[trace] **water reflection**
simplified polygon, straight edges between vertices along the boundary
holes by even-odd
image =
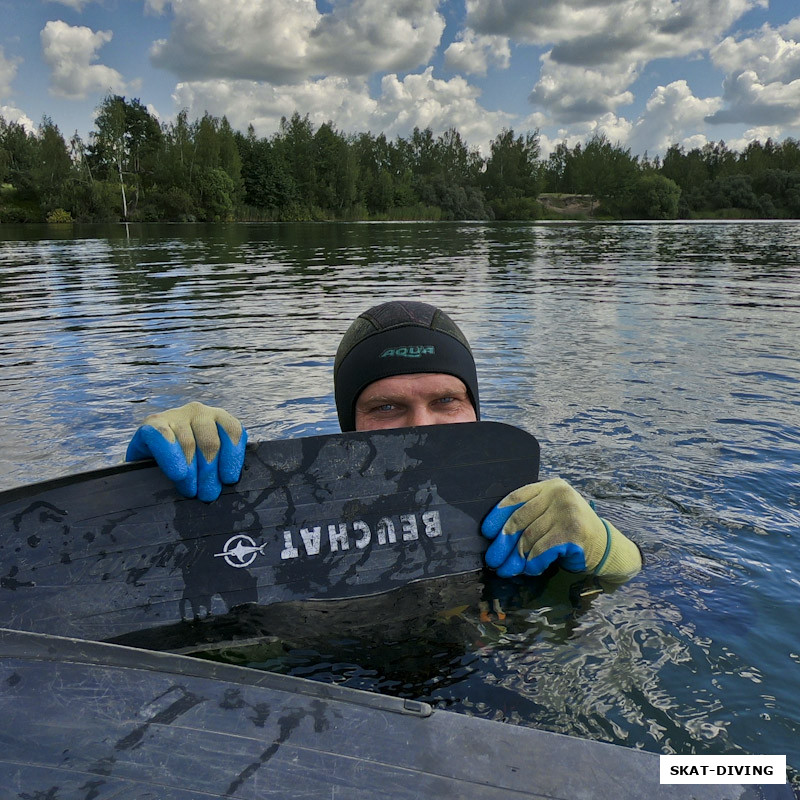
[[[286,624],[301,615],[306,641],[292,641],[273,618],[273,639],[254,660],[264,667],[426,699],[442,707],[665,752],[786,752],[795,770],[800,764],[800,644],[793,621],[800,594],[795,552],[800,521],[800,412],[797,343],[800,339],[800,226],[792,222],[722,224],[407,224],[58,227],[3,227],[0,245],[0,378],[3,390],[2,487],[116,462],[139,419],[153,410],[196,399],[225,407],[242,417],[256,439],[337,431],[331,382],[335,345],[352,318],[374,302],[401,297],[417,297],[450,309],[473,343],[482,385],[483,415],[534,431],[542,444],[542,477],[561,475],[597,501],[601,511],[642,544],[649,559],[644,573],[620,590],[577,603],[560,579],[505,599],[508,616],[484,621],[474,603],[450,604],[429,600],[395,618],[401,627],[391,636],[345,625],[344,636],[321,638],[311,611],[284,609]]]

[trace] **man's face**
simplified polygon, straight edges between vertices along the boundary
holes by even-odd
[[[385,378],[368,385],[357,398],[355,409],[355,423],[357,431],[463,422],[475,422],[477,418],[465,385],[460,379],[450,375],[437,373],[416,373]]]

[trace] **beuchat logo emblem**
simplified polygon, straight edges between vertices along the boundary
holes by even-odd
[[[243,568],[249,566],[259,554],[263,554],[266,543],[258,546],[253,539],[246,535],[240,534],[233,536],[227,540],[223,548],[222,552],[214,554],[214,557],[223,557],[226,563],[235,568]]]

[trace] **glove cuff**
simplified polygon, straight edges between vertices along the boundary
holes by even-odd
[[[609,525],[605,519],[599,518],[603,525],[606,532],[606,543],[604,552],[599,562],[593,571],[593,575],[599,575],[606,562],[611,551],[612,541],[611,531]]]
[[[626,537],[610,523],[600,517],[606,530],[607,536],[606,549],[604,554],[594,571],[594,575],[613,580],[625,581],[641,570],[642,564],[641,554],[637,545]]]

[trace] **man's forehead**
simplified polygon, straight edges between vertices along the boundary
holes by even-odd
[[[448,392],[461,392],[466,393],[466,386],[463,381],[455,376],[444,373],[412,373],[414,374],[401,375],[380,379],[370,384],[361,392],[360,399],[368,397],[382,397],[409,394]]]

